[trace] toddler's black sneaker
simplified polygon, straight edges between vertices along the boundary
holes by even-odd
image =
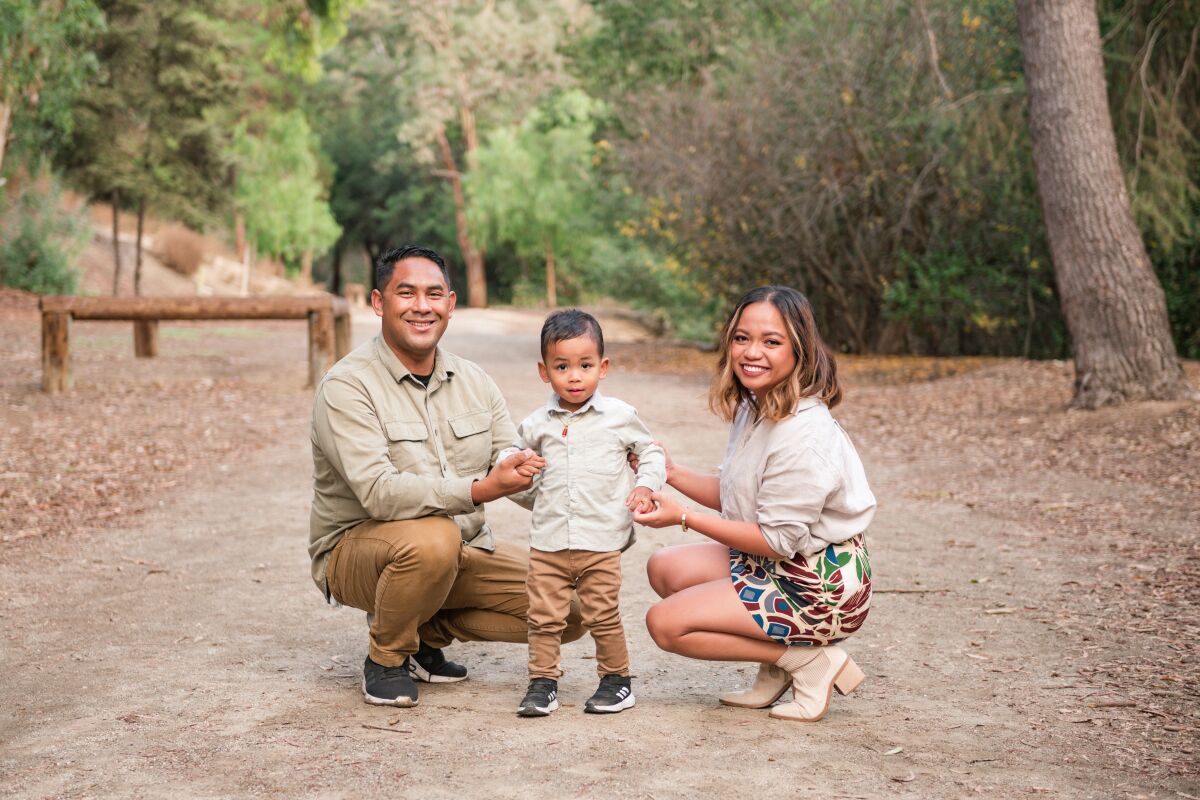
[[[630,677],[610,674],[602,677],[597,690],[586,702],[584,710],[588,713],[615,713],[633,707],[636,702],[632,689]]]
[[[524,717],[546,716],[560,707],[557,700],[557,680],[542,678],[534,678],[530,682],[525,696],[518,709],[518,715]]]

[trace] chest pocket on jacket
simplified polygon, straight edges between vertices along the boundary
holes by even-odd
[[[385,433],[388,439],[389,457],[394,466],[401,471],[417,471],[422,467],[430,453],[428,443],[429,433],[423,421],[390,421],[384,423]]]
[[[465,477],[474,473],[485,472],[490,465],[492,450],[492,438],[490,434],[492,423],[491,414],[485,410],[462,415],[449,420],[449,424],[455,440],[450,444],[450,458],[460,476]]]

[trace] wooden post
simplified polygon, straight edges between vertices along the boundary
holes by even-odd
[[[334,363],[334,329],[332,309],[326,308],[309,312],[309,369],[308,388],[315,388],[321,377]]]
[[[159,321],[155,319],[134,320],[134,344],[135,356],[141,358],[151,358],[158,356],[158,329]]]
[[[335,317],[335,355],[337,359],[340,359],[349,353],[352,346],[352,317],[350,313],[343,313]]]
[[[69,335],[71,319],[70,312],[42,312],[42,339],[43,391],[54,394],[70,391],[72,387],[69,350]]]

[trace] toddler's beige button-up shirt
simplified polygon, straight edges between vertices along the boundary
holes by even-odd
[[[635,485],[659,492],[666,479],[665,451],[656,444],[631,404],[596,393],[576,412],[563,410],[556,395],[521,423],[514,444],[516,449],[530,448],[545,458],[547,463],[531,489],[511,499],[533,510],[530,547],[547,552],[571,549],[600,552],[624,549],[633,543],[632,515],[624,503]],[[632,450],[640,462],[635,478],[626,458]]]

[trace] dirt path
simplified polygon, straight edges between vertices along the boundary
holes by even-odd
[[[852,698],[836,698],[827,720],[812,726],[769,721],[765,712],[719,707],[714,695],[753,675],[747,665],[694,662],[656,650],[640,622],[653,597],[643,577],[644,560],[658,547],[686,539],[676,530],[644,530],[624,561],[623,604],[635,667],[638,708],[609,718],[582,714],[582,704],[595,682],[590,640],[564,647],[563,709],[548,719],[518,719],[513,712],[524,686],[524,647],[495,644],[454,645],[453,655],[473,670],[466,683],[423,688],[421,707],[406,712],[366,706],[357,688],[366,639],[362,612],[325,607],[309,579],[305,552],[310,464],[306,443],[309,395],[295,387],[299,365],[275,391],[279,410],[260,449],[223,460],[179,486],[160,489],[130,525],[99,534],[22,540],[0,554],[0,797],[411,797],[415,798],[716,797],[739,785],[757,794],[808,797],[1200,797],[1191,749],[1178,738],[1194,728],[1200,711],[1164,732],[1175,768],[1157,771],[1130,746],[1166,723],[1109,697],[1107,686],[1081,677],[1119,648],[1137,648],[1154,660],[1154,638],[1134,636],[1116,620],[1097,620],[1084,631],[1070,631],[1057,613],[1066,595],[1095,582],[1100,556],[1048,545],[1045,535],[942,497],[922,495],[931,466],[883,458],[860,443],[882,507],[870,538],[878,592],[868,624],[848,645],[869,679]],[[703,377],[635,374],[617,362],[604,389],[636,405],[677,461],[698,466],[720,462],[725,428],[703,410]],[[459,313],[446,346],[487,366],[518,419],[545,399],[534,372],[536,315],[498,311]],[[488,508],[494,529],[523,544],[526,512],[503,501]],[[273,347],[300,365],[302,336],[280,336]],[[82,398],[100,398],[84,364]],[[360,339],[373,332],[373,317],[363,317],[355,330]]]

